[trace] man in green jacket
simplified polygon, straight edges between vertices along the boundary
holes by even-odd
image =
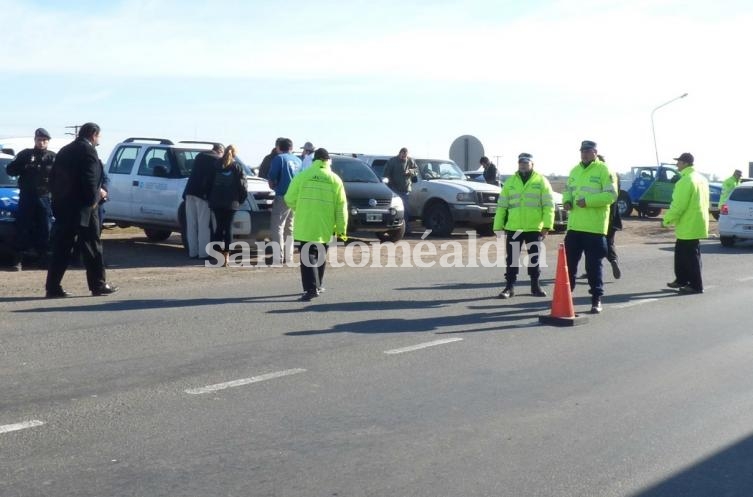
[[[345,239],[348,220],[347,201],[342,180],[330,169],[331,159],[326,149],[320,148],[314,152],[314,160],[310,167],[294,177],[284,197],[285,203],[294,211],[296,220],[293,233],[295,241],[300,244],[301,263],[300,267],[302,284],[304,292],[300,300],[308,301],[318,296],[321,291],[326,262],[326,256],[328,245],[334,233],[338,238]]]
[[[737,186],[741,183],[742,171],[740,170],[735,170],[732,176],[728,178],[723,182],[722,186],[722,190],[719,202],[719,208],[726,204],[729,199],[730,195],[736,186]]]
[[[585,267],[591,294],[591,313],[597,314],[602,311],[601,298],[604,292],[602,260],[607,254],[607,245],[606,236],[609,226],[609,207],[617,198],[615,178],[604,162],[597,159],[597,144],[587,139],[580,144],[581,162],[571,170],[563,197],[563,207],[569,211],[567,232],[565,238],[565,245],[568,267],[571,271],[569,275],[571,289],[575,289],[576,273],[581,256],[585,254]]]
[[[703,293],[703,286],[701,272],[701,262],[700,239],[708,238],[709,216],[709,186],[706,178],[694,170],[694,156],[689,153],[683,153],[676,159],[680,177],[674,187],[671,204],[663,219],[663,226],[675,225],[676,239],[674,255],[674,262],[675,280],[666,285],[671,288],[678,289],[681,294],[694,294]]]
[[[541,243],[553,226],[554,218],[554,205],[551,185],[547,178],[533,170],[534,164],[532,154],[522,152],[518,157],[518,172],[504,183],[499,199],[493,227],[494,232],[504,230],[506,237],[505,249],[506,253],[506,286],[497,297],[505,300],[514,296],[514,286],[519,271],[522,246],[526,247],[529,255],[528,272],[531,282],[531,294],[538,297],[545,297],[546,293],[539,285],[540,272],[539,259]]]

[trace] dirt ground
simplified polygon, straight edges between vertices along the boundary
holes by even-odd
[[[252,251],[244,259],[240,253],[236,255],[236,261],[245,265],[241,268],[205,267],[203,262],[188,259],[182,247],[179,235],[175,234],[163,243],[150,243],[141,230],[133,228],[124,229],[112,228],[103,231],[103,241],[108,280],[124,289],[136,287],[172,287],[184,285],[187,281],[194,285],[209,284],[217,279],[228,280],[248,277],[248,271],[273,271],[297,274],[298,269],[294,267],[275,268],[263,265],[263,261],[270,261]],[[43,297],[46,270],[29,268],[19,272],[0,272],[0,302]],[[668,243],[674,241],[674,231],[660,227],[660,218],[638,218],[632,217],[623,221],[624,229],[616,236],[618,251],[621,245]],[[454,249],[448,242],[457,242],[467,254],[469,240],[464,229],[460,228],[450,237],[441,239],[431,238],[424,240],[436,246],[436,260]],[[83,268],[71,268],[63,280],[65,289],[76,295],[88,295]],[[356,234],[350,237],[350,252],[357,261],[366,250],[374,250],[375,238]],[[422,241],[423,228],[417,224],[412,224],[410,233],[405,240],[411,248]],[[553,253],[565,235],[561,233],[553,233],[546,240],[547,249]],[[382,250],[380,260],[385,267],[391,261],[399,266],[402,260],[390,259],[386,250]],[[494,240],[491,236],[476,239],[476,254],[483,244]],[[347,247],[338,246],[338,256],[341,261]],[[716,233],[716,222],[712,220],[710,233]],[[495,246],[498,255],[502,253],[502,243]],[[422,260],[426,261],[432,258],[423,256]]]

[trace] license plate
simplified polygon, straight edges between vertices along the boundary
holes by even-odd
[[[384,219],[382,214],[368,213],[366,215],[366,221],[369,222],[380,222]]]
[[[753,230],[753,225],[743,225],[742,228],[744,230]]]
[[[488,206],[488,211],[491,215],[491,213],[496,213],[496,206],[490,206],[489,208]]]

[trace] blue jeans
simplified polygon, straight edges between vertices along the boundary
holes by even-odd
[[[569,275],[571,291],[575,289],[576,283],[576,274],[578,265],[582,255],[585,254],[585,267],[590,288],[589,293],[594,297],[600,297],[604,294],[603,283],[603,275],[602,260],[607,254],[607,244],[605,235],[578,231],[567,231],[564,242],[567,258],[567,264],[570,271]]]
[[[46,256],[49,248],[50,233],[52,224],[52,210],[49,196],[40,196],[33,192],[20,191],[19,201],[15,224],[17,233],[16,245],[20,252],[34,248],[39,256]]]

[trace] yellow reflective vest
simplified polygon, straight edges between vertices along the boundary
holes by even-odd
[[[616,176],[611,173],[604,162],[595,160],[585,167],[581,162],[571,170],[563,197],[563,203],[570,203],[572,207],[568,217],[568,230],[607,235],[609,224],[609,206],[617,200],[616,181]],[[579,199],[585,199],[586,207],[581,207],[576,204]]]
[[[725,180],[722,185],[722,191],[720,197],[719,204],[719,208],[727,202],[734,188],[740,184],[741,180],[736,178],[734,175]]]
[[[344,186],[339,176],[334,173],[326,162],[318,160],[313,162],[311,166],[293,177],[287,192],[284,197],[285,203],[294,211],[295,217],[293,232],[294,239],[298,241],[328,243],[334,234],[345,238],[348,219],[347,202]]]
[[[524,182],[518,172],[506,181],[505,181],[499,198],[493,226],[494,231],[502,230],[531,232],[552,228],[554,220],[554,205],[551,186],[547,178],[533,170],[528,180]]]
[[[706,178],[689,166],[679,172],[680,178],[675,185],[670,206],[664,216],[663,221],[663,226],[675,225],[676,238],[680,240],[696,240],[708,238],[709,216],[709,186]]]

